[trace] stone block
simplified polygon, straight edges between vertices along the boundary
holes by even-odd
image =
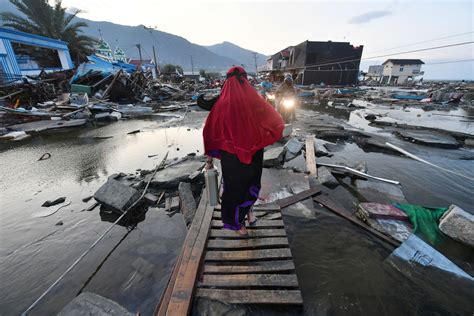
[[[456,240],[472,247],[474,247],[474,215],[471,214],[465,211],[461,208],[455,205],[451,205],[449,209],[443,216],[440,220],[439,228],[443,233]]]

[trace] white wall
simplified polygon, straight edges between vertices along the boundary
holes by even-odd
[[[395,65],[391,62],[388,63],[384,65],[383,74],[385,76],[395,76],[399,77],[397,82],[400,84],[404,83],[408,78],[410,76],[414,77],[414,76],[418,75],[421,71],[421,64],[411,65]]]

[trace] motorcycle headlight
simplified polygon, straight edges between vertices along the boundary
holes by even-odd
[[[294,107],[295,103],[294,100],[290,99],[285,99],[283,102],[283,106],[288,109]]]

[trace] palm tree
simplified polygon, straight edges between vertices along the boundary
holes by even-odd
[[[67,42],[72,57],[78,61],[84,61],[86,57],[94,52],[94,45],[97,41],[93,38],[83,34],[82,28],[87,27],[87,23],[83,22],[73,22],[73,19],[82,11],[77,9],[72,12],[66,12],[66,8],[62,7],[62,0],[56,0],[54,6],[50,6],[47,0],[10,0],[11,3],[16,6],[23,15],[20,15],[9,12],[1,12],[0,17],[3,22],[3,26],[12,28],[21,31],[61,40]]]

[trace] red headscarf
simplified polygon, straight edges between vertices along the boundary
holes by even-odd
[[[219,98],[213,107],[207,119],[203,132],[205,151],[207,155],[217,156],[215,151],[222,150],[237,155],[241,162],[247,164],[251,163],[253,155],[259,150],[277,141],[281,138],[284,127],[284,123],[280,115],[270,104],[265,101],[249,83],[244,69],[240,67],[232,67],[227,73],[227,79],[223,87]]]

